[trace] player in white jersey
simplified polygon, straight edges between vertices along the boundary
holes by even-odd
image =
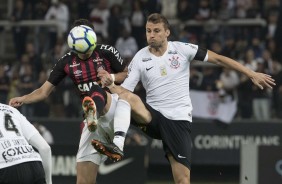
[[[0,183],[3,184],[47,184],[52,184],[51,173],[51,148],[33,125],[16,109],[10,106],[0,103],[0,163]],[[33,148],[34,146],[38,151],[37,153]]]
[[[215,53],[209,50],[201,48],[193,44],[177,42],[169,42],[168,37],[170,34],[169,24],[166,18],[159,14],[155,13],[148,16],[146,27],[146,34],[148,46],[140,50],[135,56],[129,66],[128,76],[121,86],[115,86],[109,75],[107,80],[102,81],[104,86],[108,86],[111,92],[118,93],[119,97],[129,102],[132,110],[132,116],[136,123],[144,125],[143,131],[153,138],[161,139],[163,143],[163,148],[170,163],[175,183],[190,184],[191,150],[191,137],[190,139],[192,116],[192,106],[189,95],[189,68],[191,60],[197,60],[214,63],[222,66],[234,69],[249,77],[253,83],[262,89],[266,87],[272,88],[275,83],[271,76],[250,70],[239,63],[227,57]],[[139,81],[141,81],[146,91],[146,102],[142,102],[140,98],[132,92]],[[101,71],[104,76],[106,71]]]

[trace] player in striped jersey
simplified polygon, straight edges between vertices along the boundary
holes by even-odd
[[[0,103],[0,150],[1,154],[0,161],[0,183],[3,184],[19,183],[26,184],[52,184],[51,169],[51,148],[33,125],[16,109],[10,106]],[[38,151],[37,153],[33,148],[34,146]]]
[[[170,163],[175,183],[190,184],[191,154],[192,143],[191,138],[192,106],[189,94],[189,69],[191,61],[196,60],[213,63],[236,70],[249,77],[255,85],[262,89],[265,87],[271,88],[275,83],[273,79],[267,74],[255,72],[247,68],[230,58],[215,53],[209,50],[202,48],[197,45],[175,41],[167,41],[170,34],[169,24],[166,18],[159,14],[155,13],[148,16],[146,27],[146,34],[148,46],[140,50],[133,58],[128,68],[128,76],[120,86],[115,86],[110,77],[103,81],[103,85],[108,86],[112,93],[116,93],[123,99],[129,102],[131,106],[133,119],[139,124],[143,126],[143,131],[153,138],[162,140],[163,144],[163,148]],[[134,89],[139,81],[141,81],[146,91],[146,102],[143,102],[138,96],[131,93]],[[105,75],[106,71],[99,71]]]
[[[110,77],[115,79],[116,83],[120,83],[125,79],[127,71],[126,63],[124,62],[117,49],[112,46],[103,44],[98,44],[92,53],[78,54],[73,52],[69,52],[60,59],[58,61],[53,68],[47,81],[42,86],[31,93],[23,96],[10,99],[9,105],[16,107],[26,104],[37,102],[43,100],[48,97],[53,90],[65,77],[69,77],[77,88],[81,98],[86,120],[84,128],[81,136],[77,158],[77,183],[95,183],[99,165],[109,157],[111,159],[115,161],[121,160],[123,156],[123,149],[125,136],[130,124],[130,114],[125,118],[124,113],[130,113],[130,105],[125,100],[119,99],[116,94],[111,94],[100,86],[99,83],[104,80],[104,76],[98,77],[98,70],[106,71],[111,74]],[[108,144],[107,149],[107,156],[99,154],[98,150],[93,149],[91,142],[94,139],[98,139]],[[74,23],[74,26],[81,25],[85,25],[93,28],[92,24],[83,19]]]

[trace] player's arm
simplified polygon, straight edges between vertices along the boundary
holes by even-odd
[[[20,120],[20,124],[22,131],[23,135],[26,139],[30,145],[31,145],[37,149],[40,155],[42,160],[42,164],[45,172],[45,176],[47,184],[51,184],[52,182],[52,160],[51,155],[52,155],[50,146],[48,144],[45,140],[40,134],[36,128],[27,120],[25,116],[22,115],[19,111],[15,111],[16,115],[18,116]]]
[[[52,156],[51,149],[47,142],[44,139],[39,133],[37,133],[30,138],[29,143],[38,150],[39,153],[42,159],[42,164],[45,172],[45,176],[47,184],[52,184],[52,170],[51,172],[52,166]]]
[[[9,104],[10,105],[14,107],[18,107],[24,104],[28,104],[40,101],[45,99],[48,97],[55,87],[55,86],[48,81],[46,81],[41,87],[26,95],[19,97],[17,97],[10,99]]]
[[[123,82],[127,75],[128,70],[126,66],[122,72],[115,73],[111,75],[112,79],[116,82],[114,83],[121,84]]]
[[[244,66],[238,62],[228,57],[222,55],[216,54],[216,53],[209,50],[208,51],[208,62],[216,64],[224,67],[233,69],[244,74],[250,78],[254,84],[260,88],[261,90],[264,87],[272,88],[273,85],[275,85],[274,79],[269,75],[262,73],[256,72]]]

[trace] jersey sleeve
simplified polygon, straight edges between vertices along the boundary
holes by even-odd
[[[66,59],[67,61],[70,56],[71,58],[71,53],[68,53],[65,55],[57,61],[57,62],[54,66],[49,76],[48,81],[55,86],[57,86],[65,77],[67,75],[64,69],[66,63]]]
[[[24,137],[29,141],[31,137],[37,134],[39,134],[38,130],[26,119],[26,117],[19,112],[17,110],[16,115],[19,120],[22,132]]]
[[[127,77],[121,85],[123,87],[128,90],[133,92],[136,86],[140,80],[141,73],[140,69],[138,65],[137,55],[135,55],[135,56],[131,62],[128,67],[128,72]]]
[[[121,56],[119,52],[115,47],[108,45],[99,45],[101,52],[103,55],[103,57],[109,61],[111,65],[111,70],[112,68],[113,73],[116,73],[124,71],[126,64]]]
[[[189,61],[195,60],[202,61],[206,62],[208,58],[207,53],[207,49],[200,47],[197,45],[189,43],[181,43],[180,41],[181,46],[180,46],[182,50],[185,54],[187,57]]]

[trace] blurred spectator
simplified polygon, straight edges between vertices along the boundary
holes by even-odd
[[[159,0],[149,0],[145,1],[147,3],[144,3],[145,14],[146,13],[148,15],[152,13],[160,13],[162,8],[161,5],[161,1]],[[140,3],[140,0],[136,0],[139,1]]]
[[[176,18],[177,12],[177,5],[178,1],[174,0],[162,0],[161,2],[160,0],[161,6],[161,14],[167,18],[169,19],[173,19]]]
[[[89,17],[90,10],[89,8],[90,0],[78,0],[77,3],[78,3],[77,8],[78,13],[78,17],[82,19],[88,19]]]
[[[244,119],[248,119],[252,118],[253,111],[252,107],[253,95],[251,91],[250,90],[252,87],[252,83],[245,75],[241,75],[240,80],[240,82],[237,89],[238,91],[238,100],[239,98],[238,105],[239,117]]]
[[[132,35],[135,39],[136,40],[138,45],[138,49],[139,49],[143,48],[146,44],[145,31],[144,27],[146,22],[145,15],[142,8],[141,3],[139,0],[137,0],[133,2],[133,4],[132,11],[130,16],[130,20],[132,28]]]
[[[96,32],[97,36],[101,36],[103,40],[107,40],[109,35],[108,34],[108,21],[110,14],[110,12],[108,8],[107,0],[99,0],[98,6],[93,8],[89,15],[90,19],[94,26],[95,34]]]
[[[275,111],[274,113],[275,117],[280,118],[282,118],[282,64],[276,61],[274,62],[273,63],[273,78],[275,79],[276,85],[273,89],[273,106]]]
[[[18,86],[19,95],[23,95],[31,92],[34,90],[35,78],[33,77],[32,66],[29,64],[22,64],[21,69],[19,76],[19,82],[17,88]],[[21,106],[20,109],[21,113],[28,117],[32,117],[33,115],[33,104],[26,104],[25,106]]]
[[[114,45],[119,37],[122,35],[123,29],[126,29],[127,32],[131,32],[131,26],[128,18],[123,16],[122,11],[122,6],[118,5],[119,4],[115,4],[111,7],[110,11],[110,15],[108,21],[109,25],[108,26],[109,44]]]
[[[277,26],[278,18],[278,14],[279,16],[278,12],[271,12],[267,17],[267,22],[266,31],[265,35],[266,33],[266,40],[273,39],[275,36]]]
[[[12,33],[13,31],[13,36],[14,44],[16,52],[17,58],[20,59],[25,50],[25,44],[27,36],[28,30],[28,28],[23,26],[13,26]],[[24,6],[24,4],[23,0],[16,0],[15,3],[10,20],[15,23],[20,21],[22,20],[26,20],[28,15]]]
[[[247,18],[247,13],[250,8],[251,8],[252,4],[252,0],[236,0],[236,18]]]
[[[212,16],[212,11],[209,0],[200,0],[199,4],[199,8],[198,6],[195,18],[197,20],[202,21],[210,19]]]
[[[34,109],[33,116],[36,117],[49,117],[50,112],[50,108],[49,99],[44,99],[46,100],[40,101],[38,102],[33,104]],[[43,84],[47,79],[48,76],[46,71],[44,70],[43,70],[39,73],[39,77],[38,80],[35,84],[35,88],[37,88],[43,85]]]
[[[225,68],[224,68],[222,73],[221,73],[218,81],[216,81],[220,96],[231,96],[233,100],[234,98],[237,99],[238,99],[237,94],[237,85],[238,87],[240,80],[239,82],[239,77],[237,72],[236,71]]]
[[[192,4],[190,0],[178,0],[177,9],[177,18],[182,21],[192,20],[194,18],[195,14],[195,5],[193,2]]]
[[[120,53],[122,57],[128,57],[133,58],[133,57],[138,50],[138,46],[134,37],[131,36],[130,32],[125,28],[123,28],[122,35],[117,40],[115,46],[116,48]]]
[[[218,78],[218,76],[217,76],[215,68],[207,66],[205,67],[203,67],[203,77],[202,82],[200,86],[200,89],[206,91],[217,91],[216,82]]]
[[[26,50],[26,54],[28,55],[30,64],[32,65],[33,74],[34,78],[38,79],[37,78],[39,77],[39,73],[43,70],[42,61],[41,63],[41,58],[37,53],[35,49],[34,44],[31,42],[27,42],[25,46]]]
[[[4,103],[6,104],[8,99],[8,95],[10,86],[10,79],[6,70],[6,65],[2,63],[0,63],[0,103]]]
[[[55,144],[54,143],[54,141],[53,136],[49,130],[44,126],[43,125],[36,122],[33,123],[33,124],[36,129],[38,130],[41,135],[46,141],[49,145]]]
[[[253,104],[252,102],[253,108],[253,114],[255,119],[265,121],[270,119],[270,91],[266,88],[265,88],[262,90],[257,87],[258,86],[252,85],[253,95]],[[257,72],[266,73],[265,70],[265,66],[263,60],[259,60],[259,62],[257,62]]]
[[[69,21],[69,9],[67,5],[60,1],[63,1],[61,0],[51,0],[51,5],[48,10],[45,16],[45,20],[54,20],[56,21],[58,26],[56,27],[50,27],[49,30],[49,43],[45,51],[49,50],[54,47],[56,43],[58,38],[64,37],[67,31],[68,31]]]
[[[201,83],[202,85],[203,75],[195,66],[191,65],[190,68],[190,81],[189,83],[190,89],[196,89],[194,90],[200,89]]]
[[[227,20],[234,17],[234,7],[235,5],[233,0],[221,0],[219,9],[217,14],[217,18],[221,20]]]

